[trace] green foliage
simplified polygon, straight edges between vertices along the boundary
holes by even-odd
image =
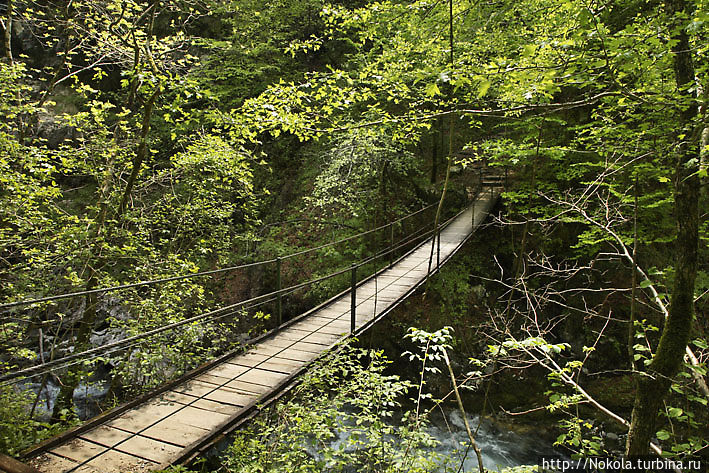
[[[562,445],[572,449],[575,453],[571,456],[574,458],[607,455],[608,451],[604,448],[603,439],[596,433],[597,429],[590,421],[585,420],[575,417],[560,421],[561,426],[567,431],[560,435],[555,442],[555,445]]]
[[[150,182],[152,192],[145,197],[150,200],[157,198],[151,209],[150,219],[145,221],[152,241],[167,253],[179,253],[184,257],[188,255],[196,262],[201,260],[226,262],[230,251],[237,242],[254,238],[248,233],[258,221],[255,217],[255,204],[251,198],[254,193],[253,183],[252,160],[246,149],[236,149],[219,136],[208,135],[199,137],[182,152],[170,157],[170,167],[157,173]],[[154,192],[159,188],[170,184],[170,192]]]
[[[228,472],[264,472],[289,470],[294,472],[349,471],[353,468],[381,471],[433,471],[439,458],[425,451],[436,443],[423,429],[425,422],[416,425],[412,416],[405,414],[400,420],[396,414],[404,396],[412,386],[396,376],[385,375],[384,371],[389,363],[379,352],[351,348],[344,345],[337,354],[330,355],[305,377],[288,402],[276,405],[267,419],[259,419],[246,431],[239,433],[221,461]]]
[[[422,365],[422,377],[426,372],[433,373],[439,373],[440,369],[427,363],[432,363],[437,361],[441,361],[444,357],[443,353],[446,349],[450,349],[453,339],[451,327],[444,327],[433,332],[428,331],[411,327],[407,332],[404,338],[409,338],[414,343],[418,345],[418,352],[405,352],[401,355],[409,358],[409,361],[418,360]]]
[[[446,319],[450,321],[455,320],[457,323],[466,324],[471,310],[471,297],[475,292],[473,286],[470,282],[470,273],[473,272],[470,267],[473,263],[470,258],[463,256],[453,261],[448,262],[445,266],[441,268],[441,276],[431,279],[430,286],[427,290],[434,291],[438,297],[441,308],[441,312],[446,315]]]
[[[633,352],[633,361],[638,362],[642,360],[643,365],[645,366],[649,365],[652,359],[653,355],[649,340],[649,335],[654,332],[659,332],[658,328],[646,322],[648,321],[644,319],[640,321],[636,320],[634,322],[635,328],[634,339],[637,343],[634,344],[632,348]]]
[[[181,466],[171,466],[165,469],[161,470],[160,470],[156,473],[193,473],[193,470],[190,469],[184,466],[180,465]]]
[[[493,356],[505,356],[514,351],[523,351],[538,350],[542,353],[549,353],[558,354],[570,347],[567,343],[554,344],[550,344],[540,337],[530,337],[519,341],[514,339],[505,340],[500,345],[488,345],[488,351]]]
[[[0,452],[13,456],[25,449],[45,439],[61,432],[62,426],[52,426],[47,423],[38,421],[30,415],[35,395],[29,391],[20,390],[8,385],[0,387]]]
[[[237,108],[246,99],[259,94],[278,79],[285,80],[298,76],[308,64],[317,65],[321,55],[329,53],[324,51],[306,61],[295,61],[293,57],[296,52],[295,44],[317,35],[323,24],[318,13],[323,6],[321,0],[311,0],[296,2],[277,0],[261,1],[241,1],[212,2],[210,8],[217,37],[203,37],[197,42],[211,52],[195,75],[204,87],[213,91],[225,110]]]
[[[617,299],[629,287],[628,266],[617,261],[633,245],[636,215],[640,266],[660,267],[638,282],[641,313],[657,300],[666,303],[676,269],[667,245],[675,239],[675,159],[683,148],[695,152],[707,117],[684,120],[693,98],[706,102],[709,24],[707,0],[691,0],[688,15],[672,15],[659,3],[617,1],[601,5],[577,0],[453,1],[453,51],[447,42],[448,10],[446,2],[207,1],[171,0],[154,4],[129,0],[74,0],[61,8],[42,2],[20,2],[15,15],[23,31],[56,57],[21,57],[14,65],[0,63],[0,258],[1,300],[7,301],[199,271],[253,258],[256,240],[262,254],[278,254],[346,236],[348,232],[381,224],[433,195],[420,177],[445,137],[442,124],[451,116],[453,149],[466,145],[473,158],[460,161],[465,167],[485,159],[511,168],[512,184],[504,195],[507,216],[526,221],[523,238],[530,239],[519,258],[527,301],[507,304],[522,315],[534,311],[534,324],[510,324],[532,332],[488,347],[490,358],[532,353],[557,359],[570,353],[568,343],[548,343],[545,315],[550,304],[590,315],[596,307],[612,307],[614,317],[626,316],[627,298]],[[212,279],[124,293],[114,299],[102,298],[99,321],[120,335],[138,334],[217,307],[237,293],[268,286],[268,276],[248,275],[249,281]],[[240,315],[186,326],[167,337],[157,337],[109,358],[124,381],[147,388],[233,345],[224,332],[249,317]],[[30,326],[40,321],[57,344],[74,340],[83,310],[79,299],[16,310],[1,323],[0,354],[14,368],[32,363],[36,337]],[[682,378],[666,411],[668,425],[657,435],[677,452],[698,448],[695,432],[704,419],[691,417],[706,405]],[[377,248],[377,237],[322,251],[303,264],[284,264],[284,277],[319,276]],[[686,85],[674,81],[675,34],[681,27],[687,32],[696,76]],[[641,367],[653,358],[654,332],[642,313],[631,355]],[[584,423],[573,417],[565,440],[586,452],[599,450]],[[290,440],[306,442],[308,428],[321,445],[331,435],[315,409],[300,432]],[[315,470],[331,461],[279,452],[262,468],[299,462]],[[328,296],[347,285],[346,276],[314,286],[300,301]],[[706,310],[706,249],[702,247],[696,295],[699,310]],[[463,271],[447,280],[449,293],[465,301],[471,290]],[[556,389],[549,393],[551,409],[564,410],[578,402],[578,396]],[[410,333],[416,343],[443,347],[447,333]],[[599,343],[625,344],[608,312],[609,328]],[[579,373],[586,359],[559,364],[558,376]],[[292,425],[259,438],[261,448],[280,435],[287,439]],[[466,306],[443,297],[445,310],[466,315]],[[396,382],[380,377],[372,381],[392,396]],[[122,316],[103,321],[107,306],[124,308]],[[280,224],[301,217],[326,224]],[[707,341],[695,336],[694,349],[706,353]],[[432,361],[441,353],[431,347],[420,359]],[[63,126],[59,141],[45,138]],[[367,429],[379,421],[368,413]],[[342,464],[351,452],[344,453],[333,461]]]
[[[415,171],[414,155],[392,141],[390,137],[378,130],[358,129],[334,136],[323,157],[321,171],[315,179],[312,195],[309,199],[321,214],[342,213],[356,217],[365,215],[377,209],[377,205],[387,198],[385,190],[392,187],[391,183],[406,178]]]
[[[201,118],[210,112],[211,96],[186,74],[198,60],[188,53],[184,27],[202,10],[191,2],[168,2],[156,13],[148,6],[135,2],[96,2],[78,1],[57,12],[29,1],[18,10],[18,19],[45,47],[67,48],[53,71],[27,68],[23,63],[0,64],[0,109],[7,118],[0,126],[0,271],[3,302],[120,284],[192,272],[234,262],[238,246],[253,239],[252,228],[259,222],[255,215],[252,153],[240,142],[208,129]],[[93,326],[82,336],[81,323],[100,325],[115,337],[130,336],[180,321],[222,303],[224,284],[204,279],[194,284],[168,284],[145,291],[129,291],[98,297],[97,311],[88,310],[87,300],[78,298],[13,310],[13,318],[2,320],[2,355],[16,370],[36,361],[37,322],[43,323],[44,351],[68,344],[86,350]],[[225,328],[237,319],[232,316],[224,320],[189,325],[105,358],[115,366],[114,374],[132,392],[148,389],[233,346]],[[77,377],[59,370],[69,390]],[[59,107],[50,99],[56,94],[60,98],[70,95]],[[61,135],[51,142],[41,137],[41,133]],[[118,309],[120,317],[105,317],[113,309]],[[94,368],[89,362],[84,368],[87,374]],[[181,148],[174,146],[179,131]]]
[[[522,465],[520,466],[505,468],[500,470],[500,473],[535,473],[539,471],[539,465]]]

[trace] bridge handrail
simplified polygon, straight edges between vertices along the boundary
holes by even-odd
[[[39,303],[95,294],[99,294],[161,283],[194,278],[262,265],[275,263],[279,258],[272,258],[272,259],[238,265],[229,267],[182,275],[108,287],[62,294],[33,299],[17,301],[8,303],[0,304],[0,310]],[[438,204],[433,203],[398,219],[392,221],[378,227],[332,242],[315,247],[299,251],[280,257],[283,260],[339,244],[370,234],[398,223],[422,212]]]
[[[434,228],[404,241],[395,246],[386,249],[372,256],[367,257],[345,268],[326,275],[261,295],[216,309],[142,333],[80,352],[9,373],[0,375],[0,386],[8,385],[8,381],[26,377],[34,377],[54,369],[59,366],[71,366],[67,363],[77,360],[83,360],[93,355],[125,348],[134,342],[213,316],[220,318],[245,308],[246,305],[260,301],[258,304],[251,305],[249,308],[266,303],[273,300],[279,295],[290,293],[307,286],[350,272],[353,267],[358,268],[389,254],[433,233]],[[442,228],[459,215],[458,213],[440,226]],[[414,234],[430,225],[430,223],[417,230]],[[266,301],[267,298],[273,298]]]
[[[362,259],[345,268],[326,275],[216,309],[170,324],[107,344],[63,357],[10,373],[0,375],[0,386],[4,386],[19,378],[34,377],[51,371],[60,365],[64,367],[98,357],[101,353],[106,354],[137,345],[140,340],[213,316],[217,320],[241,310],[252,308],[275,300],[279,297],[296,291],[300,289],[351,271],[398,250],[429,235],[439,233],[467,209],[464,208],[437,227],[416,235],[423,230],[432,225],[432,221],[416,229],[404,239],[371,256]],[[101,293],[128,288],[207,275],[232,270],[276,262],[285,258],[301,255],[360,237],[394,225],[439,204],[433,203],[407,215],[383,225],[352,236],[313,248],[293,253],[279,258],[198,273],[154,280],[125,285],[67,294],[32,300],[0,305],[0,309],[12,306],[24,305],[94,293]],[[483,189],[479,182],[476,193]]]

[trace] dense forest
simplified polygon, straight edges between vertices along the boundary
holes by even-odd
[[[506,179],[501,198],[489,220],[455,258],[373,332],[320,360],[289,394],[232,436],[215,458],[170,471],[462,471],[463,461],[431,453],[438,441],[430,433],[431,416],[441,404],[483,418],[530,424],[549,433],[548,447],[570,457],[659,455],[681,459],[709,456],[709,335],[709,230],[707,180],[709,161],[709,2],[705,0],[389,0],[5,0],[0,3],[0,282],[0,453],[20,458],[23,450],[233,350],[349,287],[349,273],[325,279],[391,241],[405,241],[425,224],[434,227],[466,206],[482,168]],[[466,422],[462,443],[478,472],[478,430]],[[308,280],[313,282],[274,300],[258,297]],[[342,446],[332,444],[343,424],[353,432]],[[375,260],[360,272],[372,272],[388,262]],[[287,256],[342,240],[299,258]],[[415,218],[375,230],[425,208]]]

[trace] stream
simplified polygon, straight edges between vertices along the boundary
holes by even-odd
[[[476,442],[482,453],[483,463],[486,470],[497,471],[503,468],[524,465],[536,465],[541,455],[552,455],[559,456],[560,454],[550,447],[550,442],[542,438],[538,433],[509,430],[511,427],[489,419],[483,419],[476,436]],[[458,410],[450,409],[445,412],[447,423],[442,414],[434,415],[428,432],[441,443],[435,450],[438,454],[450,458],[453,464],[459,465],[463,460],[463,467],[461,471],[470,472],[478,471],[478,461],[472,449],[465,455],[466,448],[469,442],[462,416]],[[476,415],[468,415],[468,422],[474,433],[480,418]]]
[[[551,442],[543,437],[539,431],[520,428],[516,431],[510,429],[516,428],[485,418],[481,423],[476,436],[476,442],[482,453],[483,465],[487,471],[494,472],[510,467],[525,465],[537,465],[541,456],[565,457],[561,453],[551,448]],[[439,468],[436,472],[478,472],[477,457],[472,449],[466,453],[469,442],[462,416],[457,409],[444,408],[443,413],[437,412],[430,417],[430,425],[424,430],[437,441],[438,445],[427,450],[430,454],[429,458],[435,458]],[[340,429],[336,431],[336,436],[328,447],[334,450],[343,449],[348,452],[352,447],[349,446],[352,430],[348,428],[348,422],[340,419]],[[312,457],[322,459],[324,454],[311,445],[304,446]],[[473,432],[478,427],[479,417],[475,415],[468,415],[468,421]],[[349,418],[348,412],[342,417]]]

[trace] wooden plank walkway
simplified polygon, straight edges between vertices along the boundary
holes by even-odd
[[[180,384],[58,445],[50,447],[30,461],[31,465],[43,472],[118,473],[152,471],[186,459],[208,441],[243,417],[258,404],[269,401],[272,393],[291,381],[304,367],[350,334],[350,294],[345,294],[254,345],[246,352],[232,357]],[[369,278],[358,286],[355,297],[357,333],[363,330],[387,313],[425,280],[428,270],[431,243],[429,239],[375,278]],[[442,264],[462,245],[487,215],[498,195],[497,189],[488,189],[473,204],[450,223],[440,234],[440,260]],[[436,264],[436,255],[434,251],[433,270]]]

